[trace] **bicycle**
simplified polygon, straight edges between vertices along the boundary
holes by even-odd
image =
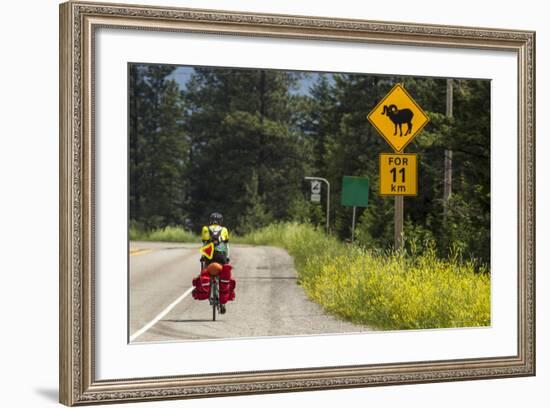
[[[212,317],[213,321],[216,321],[216,317],[217,313],[221,314],[225,314],[225,305],[220,303],[220,296],[219,276],[210,274],[210,282],[209,303],[212,307]],[[205,269],[206,263],[201,259],[201,270]]]
[[[216,312],[221,313],[221,306],[219,299],[219,280],[218,276],[211,276],[210,292],[209,301],[210,305],[212,305],[212,317],[213,321],[216,321]]]

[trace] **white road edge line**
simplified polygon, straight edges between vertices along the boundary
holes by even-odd
[[[166,315],[179,303],[187,296],[193,291],[193,286],[184,293],[167,307],[152,320],[147,324],[139,330],[133,334],[130,338],[130,342],[134,341],[134,340],[140,336],[152,327]]]

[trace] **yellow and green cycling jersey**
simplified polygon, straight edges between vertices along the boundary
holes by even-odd
[[[229,260],[229,250],[228,246],[229,234],[227,228],[221,226],[216,224],[213,224],[208,226],[204,226],[202,230],[201,237],[204,244],[211,242],[214,244],[214,252],[211,261],[215,262],[219,262],[223,264],[227,263]]]
[[[202,242],[207,242],[212,240],[216,240],[219,242],[228,242],[229,238],[229,233],[226,227],[221,226],[216,224],[214,224],[207,226],[203,226],[201,236]]]

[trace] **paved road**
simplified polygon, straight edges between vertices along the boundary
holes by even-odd
[[[212,311],[207,301],[195,301],[190,294],[191,281],[198,273],[200,268],[198,251],[199,245],[143,242],[132,242],[130,246],[130,342],[165,341],[216,338],[297,335],[368,331],[367,327],[354,325],[326,315],[318,304],[307,299],[303,290],[297,283],[292,259],[284,249],[262,246],[231,245],[231,261],[234,267],[233,274],[237,281],[236,300],[228,303],[226,315],[219,315],[216,322],[211,321]]]

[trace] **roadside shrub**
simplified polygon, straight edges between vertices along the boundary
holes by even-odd
[[[163,228],[159,228],[151,230],[144,230],[131,224],[129,230],[129,239],[133,241],[148,241],[171,242],[200,242],[200,238],[188,230],[187,230],[180,226],[168,226]]]
[[[435,246],[428,243],[410,254],[403,251],[397,252],[376,253],[361,247],[343,243],[312,226],[293,223],[284,223],[272,225],[239,238],[239,242],[260,245],[272,245],[285,248],[293,256],[299,280],[309,298],[317,302],[328,312],[353,322],[370,326],[376,329],[417,329],[486,326],[490,324],[490,275],[488,269],[477,270],[472,261],[463,262],[456,256],[440,260],[436,254]]]

